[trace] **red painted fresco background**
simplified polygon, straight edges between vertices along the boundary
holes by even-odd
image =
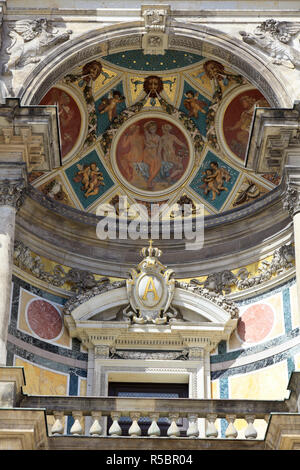
[[[58,105],[58,112],[60,129],[62,158],[64,158],[71,150],[74,146],[79,136],[81,125],[81,115],[78,106],[72,96],[59,88],[54,87],[49,90],[40,103],[42,105]]]

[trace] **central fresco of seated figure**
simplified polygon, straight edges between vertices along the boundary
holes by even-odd
[[[178,126],[165,119],[156,117],[142,118],[130,125],[121,133],[116,150],[116,162],[119,170],[124,179],[131,185],[139,189],[151,191],[157,191],[164,190],[172,186],[180,180],[185,173],[190,159],[190,155],[188,143],[185,136]]]

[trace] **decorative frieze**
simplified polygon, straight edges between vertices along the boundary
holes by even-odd
[[[114,348],[110,348],[110,359],[121,359],[144,360],[189,360],[189,349],[183,349],[182,351],[166,352],[168,351],[159,352],[137,351],[131,351],[117,350]]]
[[[209,292],[230,294],[235,286],[239,290],[244,290],[263,283],[282,272],[291,268],[294,266],[295,253],[294,246],[290,244],[281,246],[279,249],[275,250],[271,261],[267,261],[263,260],[258,268],[258,273],[252,276],[246,268],[240,268],[236,275],[230,270],[226,270],[219,272],[209,274],[205,280],[202,283],[195,279],[191,279],[191,283],[198,285],[203,285],[203,288],[208,290]],[[290,202],[285,203],[293,207],[292,202],[295,196],[294,193],[289,193]]]
[[[30,272],[33,276],[54,286],[61,287],[65,284],[69,284],[72,291],[78,293],[78,296],[70,299],[65,306],[65,313],[69,309],[73,310],[77,306],[84,302],[98,293],[103,292],[112,288],[116,288],[116,284],[112,287],[108,278],[101,278],[100,280],[96,280],[94,275],[87,271],[71,268],[67,273],[61,265],[55,265],[52,273],[47,271],[41,259],[38,255],[34,255],[29,248],[25,246],[22,242],[16,240],[14,251],[14,256],[15,264],[20,268]],[[122,284],[125,285],[125,280]]]

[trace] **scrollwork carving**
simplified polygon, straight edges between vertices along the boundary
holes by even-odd
[[[151,32],[156,31],[164,32],[165,30],[168,11],[167,9],[157,8],[147,8],[142,10],[142,16],[144,17],[145,23],[145,28],[146,30]]]
[[[46,271],[45,267],[40,257],[32,254],[31,250],[22,243],[23,242],[16,241],[14,251],[14,261],[17,266],[30,272],[33,276],[54,286],[61,287],[65,284],[69,284],[71,287],[71,291],[81,294],[87,290],[102,288],[109,280],[107,277],[99,279],[101,280],[96,280],[93,274],[88,271],[71,268],[67,273],[61,265],[55,265],[52,273]]]
[[[191,281],[190,283],[181,281],[175,281],[175,286],[195,293],[211,301],[225,310],[230,314],[231,318],[238,318],[238,313],[239,311],[237,307],[234,302],[228,299],[223,295],[219,293],[213,291],[201,286],[202,285],[195,280],[193,280],[194,282]]]
[[[294,246],[292,245],[284,245],[277,249],[274,253],[271,261],[262,261],[258,269],[258,274],[251,276],[249,272],[246,268],[241,268],[235,275],[231,270],[226,270],[216,273],[209,274],[203,282],[200,282],[196,279],[192,279],[191,283],[195,285],[201,286],[209,292],[219,294],[229,294],[232,292],[232,288],[235,287],[239,290],[251,288],[269,280],[274,276],[279,274],[293,267],[293,261],[295,257]]]

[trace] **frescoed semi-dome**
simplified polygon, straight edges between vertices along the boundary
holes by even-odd
[[[62,167],[49,173],[32,173],[30,177],[32,185],[54,200],[77,209],[95,214],[100,203],[116,204],[121,196],[126,196],[129,205],[139,202],[149,209],[152,203],[176,203],[183,200],[204,205],[205,215],[217,215],[224,212],[237,209],[262,197],[278,185],[279,179],[277,174],[256,174],[244,166],[253,114],[256,107],[269,107],[268,101],[247,79],[219,61],[184,51],[169,50],[163,55],[144,55],[142,50],[129,50],[97,58],[75,68],[51,87],[39,103],[56,105],[58,109],[62,162]]]

